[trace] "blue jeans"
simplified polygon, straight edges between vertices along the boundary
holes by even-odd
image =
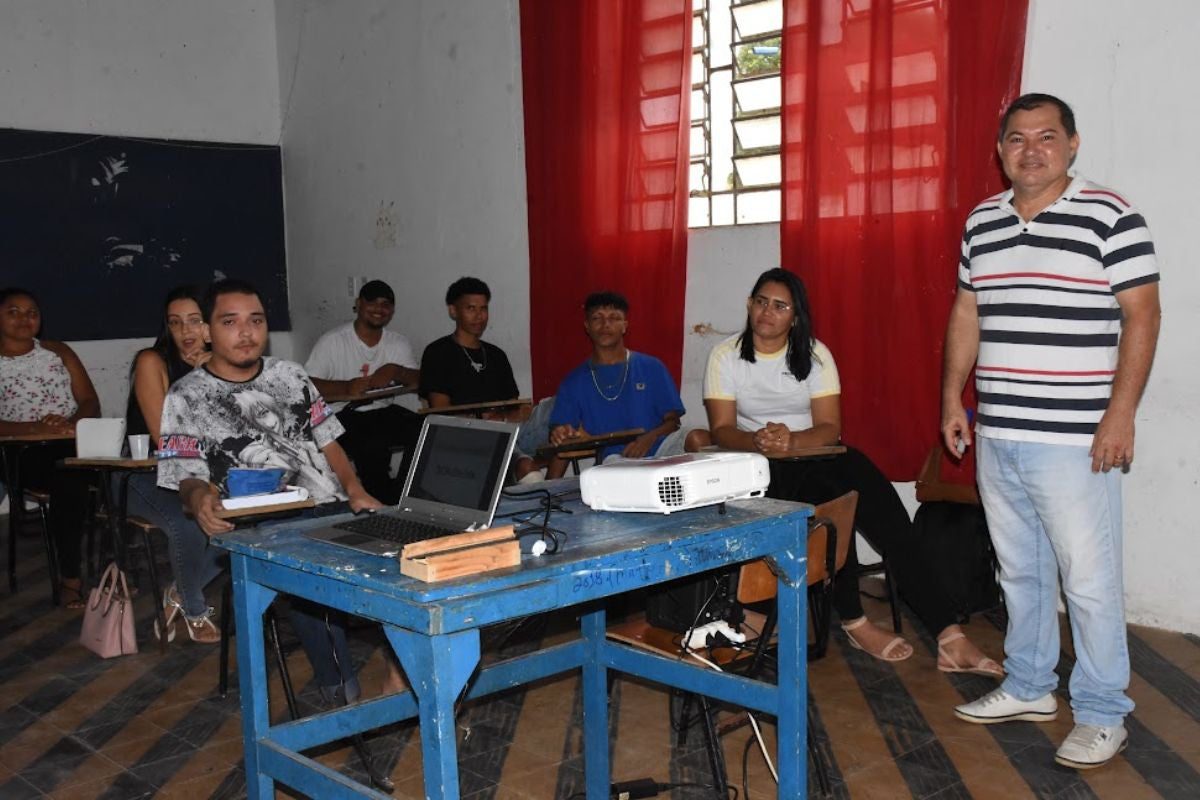
[[[147,519],[161,529],[167,537],[169,556],[177,588],[185,615],[195,617],[203,615],[209,607],[203,589],[223,572],[227,552],[209,544],[209,538],[183,511],[178,492],[157,487],[155,473],[136,473],[130,477],[128,500],[129,512]]]
[[[210,544],[209,538],[194,521],[185,515],[177,492],[157,488],[154,473],[138,473],[130,478],[128,502],[130,513],[145,517],[163,530],[167,537],[171,562],[185,614],[194,617],[204,614],[209,606],[203,594],[203,589],[223,571],[227,551]],[[343,613],[297,598],[290,598],[289,619],[314,670],[314,676],[319,686],[331,692],[345,682],[347,697],[354,701],[360,692],[346,638]],[[346,503],[328,503],[274,524],[288,524],[300,520],[340,513],[347,510]]]
[[[330,695],[344,683],[346,698],[351,702],[357,701],[361,691],[346,638],[344,613],[308,600],[288,596],[290,608],[289,620],[312,666],[316,683]],[[299,521],[344,513],[349,510],[346,502],[334,502],[321,505],[275,523],[265,523],[259,527],[294,524]]]
[[[1088,448],[978,437],[977,481],[1001,572],[1001,583],[1008,611],[1004,690],[1020,700],[1035,700],[1055,690],[1059,682],[1054,670],[1060,653],[1057,580],[1060,571],[1068,609],[1076,660],[1068,685],[1076,724],[1117,726],[1135,705],[1125,693],[1129,682],[1129,660],[1123,598],[1121,472],[1093,473]]]

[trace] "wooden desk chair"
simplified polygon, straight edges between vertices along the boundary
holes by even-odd
[[[859,493],[853,491],[817,507],[809,523],[807,579],[814,642],[809,647],[809,661],[822,657],[826,652],[831,622],[833,581],[838,570],[845,564],[853,537],[853,520]],[[719,736],[740,726],[747,717],[718,731],[715,706],[705,697],[685,693],[679,717],[680,742],[685,742],[693,703],[700,705],[699,721],[702,725],[716,796],[728,797],[728,781],[724,757]],[[765,616],[750,610],[746,611],[748,626],[760,630],[753,648],[713,648],[706,655],[724,670],[736,670],[750,677],[760,676],[765,662],[765,654],[773,638],[776,624],[776,611],[773,605]],[[641,617],[609,627],[608,637],[672,659],[681,656],[680,634],[654,626]],[[777,579],[766,562],[759,560],[740,567],[736,600],[743,605],[773,601],[777,592]],[[823,795],[828,795],[830,782],[811,736],[808,741],[809,755]],[[698,659],[685,654],[684,658],[700,664]],[[839,536],[838,530],[851,532]]]
[[[809,608],[814,642],[809,647],[809,661],[823,657],[827,648],[832,616],[832,588],[836,573],[844,566],[854,539],[853,523],[858,497],[858,491],[853,491],[815,507],[810,526],[808,545],[807,580],[809,591]],[[777,581],[766,562],[760,560],[741,566],[736,597],[742,605],[764,602],[776,598]]]
[[[526,420],[533,407],[532,398],[515,398],[508,400],[463,404],[459,404],[437,408],[425,407],[420,408],[417,413],[422,416],[431,414],[444,415],[466,415],[480,417],[485,413],[495,411],[505,411],[516,414],[517,421]]]
[[[571,465],[574,474],[580,474],[579,462],[588,459],[595,459],[597,452],[605,447],[626,444],[646,432],[641,428],[631,428],[568,441],[558,446],[547,444],[537,448],[536,456],[547,458],[554,457],[568,461]]]

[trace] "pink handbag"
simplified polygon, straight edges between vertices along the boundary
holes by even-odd
[[[134,617],[132,603],[124,574],[114,561],[107,567],[98,585],[90,591],[83,618],[80,643],[103,658],[138,653],[138,648],[134,631]]]

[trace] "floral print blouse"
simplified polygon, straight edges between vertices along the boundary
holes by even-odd
[[[79,410],[72,391],[70,375],[62,359],[55,353],[44,348],[35,340],[33,350],[23,355],[14,357],[0,356],[0,420],[8,422],[35,422],[50,414],[58,414],[68,418]]]

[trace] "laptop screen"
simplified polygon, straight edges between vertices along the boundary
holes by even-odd
[[[491,430],[480,427],[462,427],[434,424],[430,419],[413,471],[407,497],[489,512],[499,482],[503,481],[508,459],[509,444],[514,432],[510,430]]]

